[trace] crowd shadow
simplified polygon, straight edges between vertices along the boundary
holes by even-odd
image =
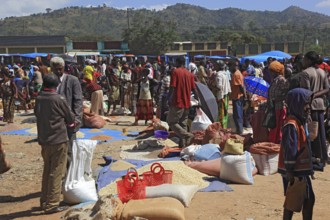
[[[21,123],[22,124],[35,124],[36,122],[36,118],[34,115],[33,117],[29,117],[22,120]]]
[[[39,197],[41,196],[41,192],[34,192],[36,193],[32,193],[27,195],[16,197],[10,195],[6,196],[0,196],[0,203],[7,203],[16,202],[20,202],[28,200]]]
[[[1,214],[0,217],[1,220],[18,219],[25,217],[29,217],[42,215],[44,214],[41,209],[40,207],[32,207],[31,209],[27,210],[21,211],[5,214]],[[26,201],[31,199],[36,198],[41,196],[41,192],[36,192],[26,195],[17,197],[9,195],[7,196],[0,196],[0,203],[10,203],[8,204],[13,203]]]
[[[24,217],[27,217],[40,216],[45,214],[42,212],[40,207],[33,207],[29,210],[22,211],[10,213],[8,214],[4,214],[0,215],[0,219],[3,220],[7,220],[20,219]]]

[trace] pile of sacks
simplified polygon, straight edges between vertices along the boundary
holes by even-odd
[[[207,167],[210,169],[219,171],[218,177],[223,180],[228,181],[235,183],[252,185],[254,182],[253,175],[255,175],[257,171],[255,162],[253,158],[249,152],[244,150],[243,144],[243,140],[230,138],[226,142],[222,151],[218,144],[192,145],[186,148],[181,151],[181,155],[182,159],[186,160],[197,161],[218,160],[218,162],[213,164],[218,164],[219,167]]]
[[[131,200],[127,203],[123,204],[120,200],[112,195],[108,195],[106,196],[102,196],[94,205],[81,208],[73,209],[70,210],[62,217],[66,220],[102,220],[106,219],[117,220],[133,220],[131,219],[140,220],[144,219],[153,220],[157,220],[161,219],[166,220],[184,220],[184,206],[177,200],[173,198],[167,197],[139,200]]]
[[[217,122],[216,122],[212,124],[211,124],[204,130],[196,131],[192,132],[194,135],[194,139],[192,142],[196,144],[206,144],[210,143],[217,144],[223,149],[227,140],[230,138],[239,139],[243,140],[244,147],[247,148],[253,143],[252,134],[240,135],[235,134],[229,129],[222,128],[221,123]]]
[[[159,220],[157,219],[170,220],[185,220],[184,211],[185,207],[188,207],[194,195],[199,189],[201,185],[183,184],[176,183],[172,185],[172,181],[165,181],[170,183],[161,184],[158,178],[151,181],[147,176],[151,173],[144,170],[152,170],[153,165],[139,168],[136,172],[142,173],[143,179],[134,180],[133,192],[127,189],[122,186],[128,183],[122,179],[122,178],[108,185],[108,190],[104,192],[104,187],[100,192],[100,196],[97,202],[92,204],[88,204],[83,207],[72,208],[65,214],[64,219],[94,219],[121,219],[125,220],[139,218],[137,219]],[[163,167],[166,172],[173,170],[173,179],[176,181],[180,179],[182,174],[189,178],[181,178],[184,180],[189,179],[192,175],[198,177],[199,181],[203,182],[203,187],[206,182],[201,178],[202,174],[184,165],[181,161],[173,162],[162,162]],[[112,191],[110,185],[114,186],[117,185],[117,189],[118,196],[113,196],[116,192]],[[141,185],[134,185],[138,182],[145,186],[140,188]],[[140,192],[145,192],[144,197]],[[179,162],[183,165],[178,167]],[[188,168],[191,172],[186,172]],[[156,185],[153,181],[157,181]],[[124,188],[118,188],[120,186]],[[128,174],[124,177],[126,178]]]

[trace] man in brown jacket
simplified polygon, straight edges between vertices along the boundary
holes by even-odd
[[[43,84],[44,88],[40,95],[36,98],[36,102],[34,112],[37,119],[38,143],[41,145],[42,149],[41,153],[44,161],[44,167],[42,179],[42,184],[40,204],[45,213],[53,213],[62,211],[67,208],[59,206],[61,195],[62,180],[65,174],[67,161],[67,156],[69,143],[68,130],[73,130],[75,126],[75,117],[69,107],[65,98],[57,93],[56,89],[59,83],[58,77],[54,74],[45,75]]]

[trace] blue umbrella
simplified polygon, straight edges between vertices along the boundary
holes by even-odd
[[[264,80],[262,78],[250,76],[248,76],[244,78],[244,82],[246,90],[252,93],[263,97],[268,98],[268,92],[269,84]]]

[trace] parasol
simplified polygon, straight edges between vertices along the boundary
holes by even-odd
[[[196,83],[197,89],[198,91],[199,99],[201,103],[201,107],[202,109],[212,122],[216,122],[218,118],[218,106],[216,100],[216,99],[210,89],[205,85],[201,83],[197,82]]]
[[[254,94],[267,98],[268,96],[268,92],[269,84],[264,80],[262,78],[250,76],[248,76],[244,78],[244,82],[246,90]]]

